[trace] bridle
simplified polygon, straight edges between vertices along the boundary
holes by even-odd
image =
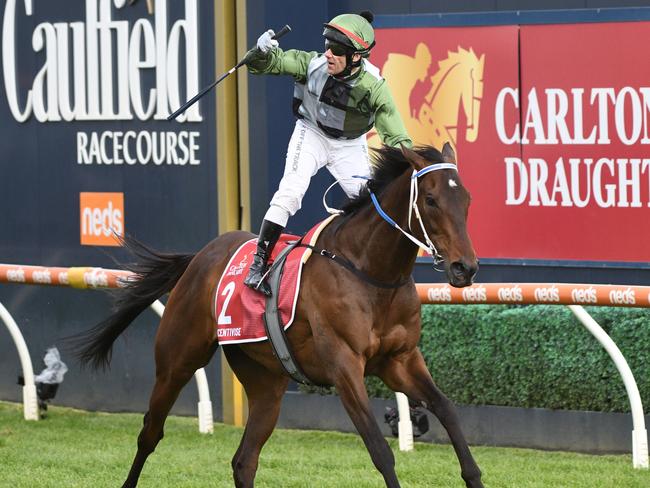
[[[411,222],[413,214],[418,222],[426,243],[424,243],[411,234],[400,227],[382,208],[375,194],[370,192],[371,199],[377,211],[382,218],[392,226],[397,229],[420,248],[428,252],[433,256],[434,267],[445,261],[426,231],[417,203],[418,193],[418,178],[434,171],[449,169],[457,171],[457,165],[450,163],[437,163],[428,166],[418,171],[414,170],[410,180],[409,212],[408,223],[408,229],[412,232]]]
[[[450,169],[457,171],[457,165],[452,163],[445,163],[444,162],[430,165],[418,171],[414,169],[410,179],[409,213],[408,222],[408,229],[412,232],[411,222],[413,213],[419,224],[426,243],[424,243],[411,234],[400,227],[382,208],[374,192],[369,191],[371,199],[375,208],[381,217],[393,227],[397,229],[420,248],[430,253],[433,259],[434,267],[444,262],[444,259],[429,236],[424,226],[420,211],[417,204],[418,192],[418,178],[434,171]],[[325,192],[323,196],[323,203],[329,214],[340,214],[344,212],[330,207],[326,204],[326,196],[330,189],[339,182],[334,182]],[[362,176],[353,176],[356,178],[368,179],[368,177]],[[436,268],[437,271],[445,271]]]

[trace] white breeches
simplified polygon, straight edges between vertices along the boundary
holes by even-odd
[[[284,227],[290,217],[300,209],[302,200],[308,188],[311,179],[324,165],[338,182],[348,197],[356,197],[367,180],[355,176],[369,177],[370,173],[367,144],[365,135],[351,140],[329,138],[303,121],[298,119],[288,147],[284,173],[277,190],[270,203],[270,207],[264,218]]]

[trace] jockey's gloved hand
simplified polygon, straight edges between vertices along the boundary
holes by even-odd
[[[262,53],[266,54],[271,50],[279,46],[279,42],[271,37],[275,36],[275,32],[271,29],[265,32],[258,38],[257,43],[257,47]]]

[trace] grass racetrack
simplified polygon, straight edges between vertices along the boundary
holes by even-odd
[[[36,422],[23,421],[22,404],[0,402],[0,487],[52,488],[91,487],[120,487],[130,467],[142,421],[141,414],[111,414],[79,411],[67,408],[50,407],[47,419]],[[373,466],[359,436],[330,432],[277,429],[262,450],[256,483],[260,487],[324,488],[329,487],[359,488],[384,487],[383,480]],[[644,488],[650,487],[650,471],[632,469],[631,455],[594,456],[580,454],[486,447],[473,447],[473,452],[482,471],[486,488]],[[147,462],[140,479],[139,487],[233,487],[230,462],[239,442],[243,429],[215,423],[214,435],[199,435],[196,418],[170,417],[166,423],[165,436]],[[453,449],[446,445],[416,444],[415,452],[403,453],[398,450],[396,439],[389,439],[395,455],[397,473],[404,488],[419,487],[464,488]]]

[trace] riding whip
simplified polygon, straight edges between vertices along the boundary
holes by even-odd
[[[239,68],[247,63],[249,56],[247,55],[242,59],[236,65],[227,72],[221,76],[214,82],[202,90],[195,96],[166,118],[168,121],[174,119],[201,98],[224,79],[234,72]],[[277,40],[292,30],[289,25],[285,25],[282,29],[273,36],[272,39]]]

